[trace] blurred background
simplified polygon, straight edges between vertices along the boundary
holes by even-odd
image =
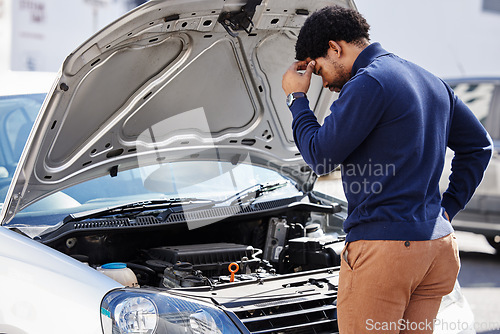
[[[58,70],[66,56],[90,36],[131,9],[145,2],[145,0],[0,0],[0,70],[54,72]]]
[[[356,4],[371,26],[371,40],[381,42],[384,48],[420,65],[437,75],[444,78],[496,76],[500,75],[500,70],[498,65],[500,52],[500,39],[497,34],[500,30],[500,0],[430,0],[412,1],[390,0],[357,0]],[[0,0],[0,70],[31,71],[57,71],[64,58],[82,42],[103,27],[129,10],[147,1],[144,0]]]
[[[388,50],[425,68],[431,72],[443,78],[500,76],[500,39],[497,35],[500,31],[500,0],[425,0],[415,1],[381,0],[355,0],[358,10],[364,15],[371,27],[371,41],[379,41]]]
[[[356,5],[371,26],[371,39],[381,43],[385,49],[418,64],[444,79],[479,78],[500,78],[500,0],[428,0],[412,1],[390,0],[356,0]],[[4,71],[26,71],[57,72],[68,54],[93,34],[126,12],[146,1],[142,0],[0,0],[0,82]],[[461,251],[462,267],[459,277],[459,281],[476,317],[477,332],[485,334],[500,333],[500,253],[488,243],[483,235],[457,231]],[[317,188],[331,194],[342,192],[338,182],[326,179]]]

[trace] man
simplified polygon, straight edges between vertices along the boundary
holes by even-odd
[[[346,245],[342,254],[338,301],[338,321],[341,334],[380,333],[432,333],[432,325],[443,296],[452,291],[460,266],[456,241],[450,221],[466,205],[482,178],[492,153],[492,143],[488,134],[472,113],[443,81],[421,68],[384,50],[379,43],[369,44],[369,25],[357,11],[334,6],[325,8],[312,14],[301,29],[296,45],[296,61],[284,75],[282,84],[293,119],[292,127],[296,144],[306,162],[319,174],[327,174],[338,164],[343,164],[342,178],[348,205],[348,217],[345,221]],[[307,94],[312,73],[321,76],[324,87],[341,94],[331,107],[331,112],[321,127],[309,106]],[[441,199],[438,186],[447,146],[455,152],[449,186]]]

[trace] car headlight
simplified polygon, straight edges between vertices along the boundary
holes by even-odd
[[[220,309],[208,303],[178,296],[159,291],[153,291],[123,288],[109,292],[104,298],[101,304],[101,320],[104,334],[119,334],[123,333],[146,334],[185,333],[200,334],[212,333],[217,334],[241,333],[227,315]]]

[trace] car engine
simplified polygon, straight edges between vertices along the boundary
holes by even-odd
[[[198,208],[188,211],[173,211],[143,212],[125,215],[90,218],[68,222],[61,227],[41,237],[42,242],[97,269],[108,263],[123,262],[136,275],[138,286],[163,289],[187,296],[205,297],[224,307],[240,319],[252,333],[275,328],[271,333],[296,333],[295,328],[308,327],[302,333],[313,333],[331,332],[332,324],[336,327],[336,298],[341,251],[345,243],[341,226],[345,213],[338,204],[312,203],[290,199],[260,203],[260,206],[241,208],[229,215],[221,208]],[[275,322],[271,321],[270,314],[276,314]],[[307,308],[312,310],[304,317],[298,316],[306,313]],[[317,325],[311,325],[311,319],[316,319]],[[221,210],[227,214],[220,215]]]
[[[152,212],[101,218],[93,218],[70,222],[41,238],[42,242],[95,268],[110,262],[124,262],[137,275],[139,285],[173,288],[223,284],[230,281],[229,264],[236,263],[239,268],[234,277],[234,281],[256,280],[268,276],[338,266],[344,239],[341,230],[342,219],[337,206],[298,202],[291,199],[287,202],[272,203],[269,210],[243,210],[237,214],[216,219],[213,208],[199,208],[193,211],[182,211],[180,217],[175,217],[176,211],[169,214]],[[194,222],[210,219],[210,223],[190,230],[186,224],[189,215],[200,217],[189,221]]]

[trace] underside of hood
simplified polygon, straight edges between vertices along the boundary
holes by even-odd
[[[246,160],[252,163],[278,169],[306,188],[311,186],[314,179],[295,146],[291,129],[292,117],[286,106],[281,84],[282,75],[294,60],[296,37],[308,14],[327,5],[336,4],[347,7],[355,7],[351,0],[319,1],[277,0],[250,1],[198,0],[169,0],[163,1],[150,1],[128,13],[92,37],[67,57],[36,121],[18,166],[2,211],[2,223],[8,222],[16,212],[37,200],[69,186],[94,178],[153,163],[201,159],[230,161],[236,163]],[[311,107],[321,120],[335,96],[321,87],[321,79],[314,78],[308,94]]]

